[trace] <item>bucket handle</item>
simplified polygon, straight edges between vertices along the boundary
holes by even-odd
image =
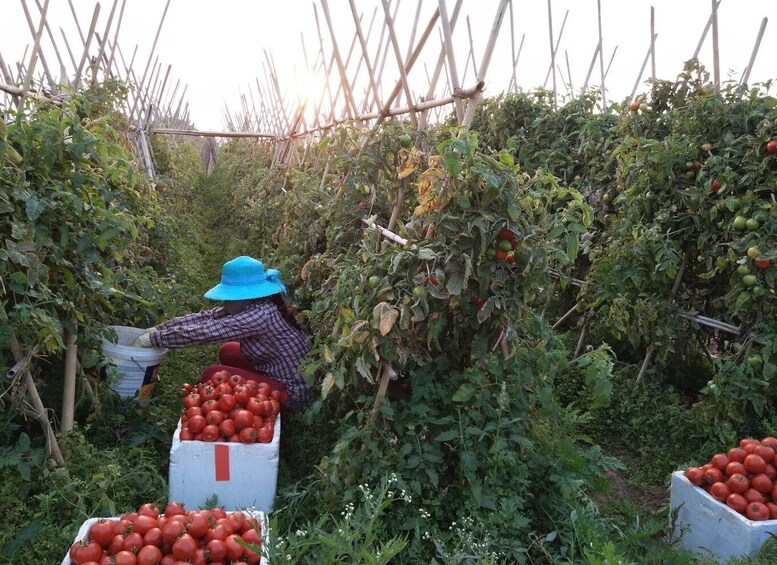
[[[131,360],[137,365],[140,370],[145,370],[145,367],[139,364],[134,357],[130,357]]]

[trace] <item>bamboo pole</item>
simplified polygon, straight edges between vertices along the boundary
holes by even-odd
[[[630,99],[632,101],[634,101],[637,89],[640,82],[644,73],[649,59],[652,54],[655,43],[656,35],[651,40],[650,45],[648,49],[642,64],[640,70],[639,74],[636,79],[631,92]]]
[[[486,75],[501,26],[507,7],[508,0],[501,0],[499,7],[498,7],[491,31],[480,66],[478,79],[478,83],[484,83]],[[469,101],[466,109],[464,121],[462,125],[467,128],[470,126],[479,100],[483,89],[479,89]]]
[[[564,17],[559,33],[555,40],[551,37],[551,42],[555,41],[551,45],[553,57],[557,55],[560,44],[568,17],[569,13],[569,10],[567,10]],[[552,70],[550,64],[543,84],[543,88],[545,87],[550,77]]]
[[[766,26],[768,22],[768,18],[764,17],[762,20],[755,44],[753,49],[747,66],[740,82],[742,84],[748,84],[749,77],[757,55],[765,30]]]
[[[84,44],[84,50],[75,75],[74,83],[74,89],[78,89],[80,82],[83,69],[85,63],[88,58],[92,39],[94,35],[96,25],[100,10],[100,4],[96,2],[90,26],[89,31]]]
[[[151,62],[154,57],[154,54],[164,21],[170,4],[170,0],[167,0],[165,6],[162,16],[153,41],[140,83],[138,87],[139,91],[142,91],[145,84],[145,82]],[[134,116],[137,102],[137,98],[130,112],[130,117]]]
[[[447,13],[446,0],[438,0],[438,7],[440,15],[440,20],[443,33],[446,56],[450,78],[450,83],[454,91],[460,87],[455,59],[451,28]],[[461,100],[457,99],[454,103],[457,119],[459,125],[463,124],[464,114],[464,107]]]
[[[340,75],[341,85],[346,94],[346,109],[350,117],[354,119],[358,112],[351,87],[347,77],[346,68],[343,62],[338,45],[328,6],[328,0],[321,0],[322,11],[323,11],[332,42],[332,46]]]
[[[68,0],[68,2],[79,36],[81,40],[81,45],[84,46],[86,45],[86,39],[84,35],[79,21],[75,10],[73,4],[72,0]]]
[[[60,68],[61,81],[66,84],[68,82],[67,77],[67,73],[64,62],[62,58],[53,34],[50,28],[48,21],[44,21],[44,26],[59,64]],[[42,14],[43,8],[39,0],[35,0],[36,5],[40,13]]]
[[[392,16],[390,12],[390,8],[387,0],[380,0],[383,6],[385,17],[385,23],[389,33],[389,37],[396,59],[402,83],[408,103],[412,104],[412,97],[407,76],[407,71],[403,62],[398,41],[395,30]],[[418,124],[416,114],[412,110],[409,115],[413,127],[417,128]]]
[[[108,67],[111,68],[114,62],[115,54],[118,44],[118,35],[123,21],[123,17],[126,4],[126,0],[122,0],[122,3],[117,24],[114,33],[113,43],[108,61]],[[107,29],[106,34],[107,36]]]
[[[467,15],[466,20],[470,50],[469,51],[472,61],[472,65],[474,73],[474,76],[478,77],[478,70],[476,65],[475,56],[473,37],[469,14]],[[513,4],[510,2],[510,6]],[[465,73],[466,71],[466,65],[465,67]]]
[[[517,85],[516,64],[515,36],[513,3],[512,0],[509,4],[510,29],[511,45],[511,79],[507,91],[510,93],[512,85]]]
[[[23,105],[23,101],[29,89],[32,79],[38,54],[40,50],[40,42],[43,29],[43,25],[46,19],[49,4],[49,0],[45,0],[44,7],[41,16],[41,21],[36,32],[33,34],[34,42],[32,52],[30,56],[30,60],[23,84],[19,102],[20,106]]]
[[[378,413],[386,394],[387,390],[388,382],[396,377],[397,375],[396,371],[388,364],[381,360],[381,370],[379,370],[380,376],[378,388],[375,395],[372,412],[370,418],[370,422],[373,422],[377,417]]]
[[[712,15],[710,15],[707,21],[704,29],[701,36],[693,55],[692,59],[698,59],[698,57],[709,30],[712,25]],[[717,0],[715,7],[717,10],[722,0]]]
[[[349,0],[352,15],[356,29],[357,36],[362,50],[363,58],[367,68],[370,85],[376,105],[379,107],[381,104],[379,96],[379,92],[372,64],[371,64],[367,47],[367,42],[361,28],[360,18],[356,9],[355,0]],[[356,76],[353,78],[355,83],[360,66],[356,69]],[[359,62],[361,65],[361,60]]]
[[[102,40],[99,42],[98,53],[96,59],[97,62],[93,68],[92,77],[92,85],[95,85],[97,81],[97,75],[99,64],[103,57],[105,48],[105,44],[108,39],[110,30],[117,5],[118,5],[118,0],[114,0],[106,25]],[[105,72],[110,73],[110,68],[107,68]]]
[[[655,85],[657,77],[656,63],[655,50],[655,41],[656,37],[655,26],[655,8],[651,5],[650,18],[651,55],[651,84]]]
[[[169,128],[153,128],[148,132],[151,134],[203,137],[245,138],[261,138],[276,139],[277,137],[275,133],[258,132],[226,131],[193,130]]]
[[[60,26],[59,30],[61,34],[64,43],[74,71],[74,73],[77,66],[74,55],[68,41],[63,29]]]
[[[557,90],[555,66],[555,53],[553,31],[553,22],[552,15],[551,0],[547,0],[548,12],[548,18],[549,40],[551,59],[550,70],[552,70],[552,76],[553,98],[554,110],[556,110],[558,106],[557,101]]]
[[[606,73],[605,73],[603,57],[603,46],[602,21],[601,0],[597,0],[598,20],[598,31],[600,50],[600,58],[599,56],[600,63],[601,85],[602,108],[603,112],[607,110],[607,105],[605,81]]]
[[[719,46],[719,35],[717,10],[718,6],[716,0],[710,0],[712,9],[712,31],[713,53],[713,71],[715,92],[720,94],[720,88],[721,84],[720,73]]]
[[[62,406],[62,413],[61,428],[63,432],[69,432],[73,430],[74,417],[77,356],[76,334],[66,331],[65,336],[66,352],[64,372],[64,384]]]
[[[510,84],[508,86],[508,92],[518,91],[517,90],[518,87],[516,78],[516,70],[517,66],[522,50],[524,44],[525,36],[525,32],[522,36],[518,51],[513,60],[512,65],[512,76]]]
[[[49,86],[52,92],[57,92],[56,83],[52,76],[42,49],[38,49],[38,57],[44,70],[44,74],[49,84]],[[26,4],[26,0],[21,0],[22,7],[31,33],[34,40],[37,32]],[[47,28],[46,18],[44,16],[41,21],[42,30]]]

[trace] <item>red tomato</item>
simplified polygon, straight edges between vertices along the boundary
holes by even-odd
[[[139,514],[136,518],[133,523],[134,524],[133,531],[134,533],[138,533],[142,536],[149,530],[158,526],[158,523],[156,519],[149,515],[141,515]]]
[[[162,530],[162,537],[164,542],[169,544],[173,544],[178,537],[185,532],[185,524],[181,522],[173,522],[171,521],[166,524]]]
[[[769,479],[773,481],[777,480],[777,468],[772,464],[767,464],[765,471],[764,469],[764,474],[766,474]]]
[[[150,516],[155,519],[158,519],[160,514],[160,509],[156,504],[150,503],[145,503],[140,507],[138,511],[138,515],[145,515]]]
[[[219,428],[214,425],[210,424],[206,425],[202,432],[202,441],[211,442],[216,441],[219,435]]]
[[[223,412],[219,410],[212,410],[205,415],[206,424],[218,426],[224,421],[225,417]]]
[[[241,535],[250,530],[255,530],[261,533],[261,526],[255,518],[251,517],[246,517],[244,521],[240,531]]]
[[[216,387],[211,385],[205,385],[199,392],[200,397],[202,402],[209,400],[213,400],[217,398]]]
[[[143,538],[141,534],[137,532],[133,532],[125,536],[122,549],[132,552],[133,554],[137,554],[137,553],[143,545]]]
[[[194,406],[200,406],[201,402],[200,394],[193,392],[186,396],[183,400],[184,407],[187,409]]]
[[[172,549],[173,555],[180,560],[189,560],[195,557],[198,546],[196,540],[191,535],[184,533],[173,544]]]
[[[777,450],[777,438],[771,436],[767,436],[761,440],[761,444],[769,446],[776,450]]]
[[[216,507],[210,510],[209,510],[211,518],[215,521],[216,521],[221,518],[226,517],[226,512],[221,508]]]
[[[236,560],[243,556],[244,552],[244,547],[236,540],[243,540],[238,534],[233,534],[226,537],[224,541],[226,545],[227,559],[232,560]]]
[[[776,483],[773,487],[771,494],[771,500],[777,502],[777,485]]]
[[[133,523],[126,519],[121,519],[114,522],[114,534],[118,534],[125,535],[131,531],[132,524]]]
[[[764,473],[760,473],[755,475],[750,479],[750,483],[753,488],[762,494],[771,493],[773,486],[773,481]]]
[[[251,427],[253,427],[258,430],[259,429],[264,425],[264,422],[261,416],[254,415]]]
[[[727,466],[729,462],[729,458],[725,455],[719,453],[712,456],[710,463],[715,467],[716,467],[722,471],[725,471]]]
[[[777,141],[773,140],[771,140],[766,143],[766,149],[769,154],[773,154],[777,153]]]
[[[174,500],[167,503],[167,506],[165,506],[165,515],[169,518],[180,515],[186,514],[186,511],[181,503]]]
[[[206,425],[206,420],[204,416],[200,415],[195,415],[189,419],[187,427],[192,434],[196,434],[201,433],[203,429]]]
[[[736,511],[740,513],[744,513],[748,505],[748,501],[740,494],[736,493],[732,493],[727,499],[726,503],[730,507]]]
[[[178,561],[172,554],[173,553],[167,553],[169,554],[165,554],[160,563],[160,565],[177,565],[175,564],[179,562]]]
[[[742,463],[737,461],[731,461],[726,467],[725,473],[729,478],[735,474],[747,475],[747,471]]]
[[[161,547],[163,542],[162,533],[161,529],[158,526],[149,530],[145,533],[143,537],[144,545],[151,545]]]
[[[181,429],[179,436],[181,441],[186,441],[193,440],[195,435],[187,427]]]
[[[146,545],[140,549],[140,550],[137,554],[137,565],[158,565],[160,562],[163,556],[160,548],[153,545]]]
[[[114,565],[137,565],[136,555],[129,551],[123,550],[114,555]]]
[[[233,419],[238,430],[251,426],[253,422],[253,414],[247,410],[238,410],[233,418]]]
[[[257,430],[252,427],[245,427],[240,431],[239,436],[242,443],[255,443],[257,438]]]
[[[233,387],[238,385],[243,384],[247,381],[246,380],[243,376],[235,374],[232,374],[228,379],[229,384]]]
[[[223,524],[216,524],[206,532],[204,538],[207,543],[213,540],[220,540],[224,541],[229,535],[226,529]]]
[[[225,518],[220,518],[216,521],[216,525],[222,525],[227,533],[227,535],[232,535],[230,534],[236,533],[237,529],[236,524],[227,517],[223,517]]]
[[[116,534],[112,539],[108,545],[106,549],[109,554],[114,555],[123,549],[124,539],[124,534]]]
[[[752,454],[755,450],[760,444],[757,440],[753,440],[751,441],[746,443],[743,449],[748,454]]]
[[[199,512],[192,512],[188,514],[188,519],[186,524],[188,533],[196,538],[203,537],[209,528],[209,523],[207,517],[203,514]]]
[[[282,393],[279,389],[275,389],[271,391],[270,398],[279,402],[281,402],[282,397]]]
[[[224,394],[218,401],[218,405],[221,410],[228,412],[235,406],[236,402],[236,397],[231,394]]]
[[[260,416],[264,415],[264,409],[262,401],[255,397],[250,397],[244,405],[246,409],[255,415]]]
[[[209,557],[212,562],[216,562],[223,561],[226,557],[227,552],[227,548],[226,543],[222,540],[214,539],[209,541],[206,545],[205,549],[209,553]]]
[[[218,401],[214,399],[210,399],[203,401],[201,406],[204,414],[207,416],[208,413],[214,410],[219,410],[218,405]]]
[[[202,410],[200,406],[199,405],[197,406],[193,406],[185,410],[185,415],[187,419],[189,419],[197,415],[202,415]]]
[[[239,434],[235,433],[228,437],[227,441],[235,443],[240,443],[240,439]]]
[[[271,443],[274,435],[274,430],[270,428],[263,427],[258,430],[257,435],[257,441],[261,443]]]
[[[88,535],[91,540],[95,541],[104,549],[108,547],[108,545],[114,536],[114,522],[110,520],[99,520],[90,527]]]
[[[747,506],[745,515],[749,519],[755,521],[767,520],[769,517],[769,511],[766,505],[762,503],[758,502],[752,502]]]
[[[745,475],[739,473],[735,473],[728,478],[727,484],[729,488],[732,493],[743,494],[749,487],[749,481]]]
[[[739,442],[739,447],[744,449],[747,444],[753,442],[759,443],[757,439],[751,438],[741,438]]]
[[[703,479],[704,484],[708,487],[715,483],[723,480],[723,472],[719,468],[712,466],[708,470],[704,472]]]
[[[743,463],[745,458],[747,454],[741,447],[736,447],[729,450],[727,455],[730,462],[738,462]]]
[[[722,502],[726,501],[731,492],[729,488],[726,483],[721,481],[713,484],[710,488],[710,492],[714,498]]]
[[[763,445],[759,445],[755,447],[754,454],[760,456],[767,464],[772,462],[775,456],[775,452],[773,448],[768,446]]]
[[[755,474],[762,473],[766,470],[766,462],[761,456],[751,453],[745,457],[744,465],[748,472]]]
[[[234,421],[230,419],[224,419],[219,426],[220,433],[224,435],[229,438],[231,436],[236,433],[236,427]]]
[[[703,482],[703,473],[700,467],[688,467],[685,472],[686,478],[693,484],[697,486],[701,486]]]
[[[75,549],[72,554],[71,557],[76,564],[81,565],[88,562],[97,562],[102,557],[103,549],[99,543],[93,540],[94,541],[81,541],[74,544]]]
[[[237,404],[245,407],[250,399],[254,396],[254,391],[246,384],[234,386],[233,393]]]
[[[264,382],[259,382],[261,383],[257,383],[256,387],[257,389],[257,393],[260,393],[266,395],[264,396],[269,396],[270,392],[271,392],[272,388],[268,383]]]
[[[743,494],[744,498],[749,502],[764,502],[764,496],[760,492],[750,486]]]
[[[775,504],[771,502],[770,502],[766,505],[769,512],[769,519],[772,520],[777,519],[777,504]]]

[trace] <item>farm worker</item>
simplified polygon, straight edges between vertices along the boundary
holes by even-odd
[[[283,298],[286,291],[278,270],[264,268],[262,262],[247,256],[240,256],[223,265],[221,282],[204,294],[205,298],[224,302],[223,306],[186,315],[169,320],[149,329],[136,340],[135,345],[143,347],[178,348],[223,342],[219,352],[219,365],[211,365],[203,370],[200,382],[207,381],[217,371],[225,370],[252,380],[262,381],[287,392],[288,398],[284,403],[288,409],[302,410],[309,401],[309,387],[299,371],[299,365],[310,349],[305,336]]]

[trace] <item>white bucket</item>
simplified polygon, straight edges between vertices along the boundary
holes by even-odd
[[[133,347],[134,340],[146,331],[138,328],[123,326],[109,326],[116,332],[118,339],[116,345],[103,338],[102,349],[107,359],[115,364],[120,376],[119,380],[111,384],[111,388],[121,397],[128,398],[137,395],[140,400],[146,400],[150,398],[158,378],[158,368],[168,349]]]

